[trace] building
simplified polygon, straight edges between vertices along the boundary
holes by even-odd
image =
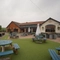
[[[39,22],[40,26],[44,21],[34,22],[32,22],[20,23],[12,21],[6,28],[6,30],[7,32],[14,31],[22,33],[23,32],[28,32],[29,27],[30,28],[30,32],[36,32],[37,25]]]
[[[40,29],[41,33],[46,34],[44,35],[48,38],[53,38],[60,37],[60,22],[52,18],[50,18],[45,21],[32,22],[20,23],[12,21],[7,27],[6,29],[8,33],[9,32],[12,31],[21,32],[19,33],[24,32],[28,32],[28,29],[30,29],[31,34],[32,32],[36,32],[37,24],[41,25],[40,26]]]

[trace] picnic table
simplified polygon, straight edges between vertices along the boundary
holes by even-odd
[[[33,42],[39,41],[37,42],[41,43],[45,43],[46,42],[46,38],[42,35],[36,35],[34,36],[36,37],[32,38]]]
[[[0,40],[0,45],[2,48],[2,52],[4,52],[5,48],[4,50],[4,46],[8,45],[12,45],[12,41],[10,40]]]
[[[10,34],[10,38],[19,38],[19,35],[18,37],[17,32],[11,32]]]
[[[12,46],[12,41],[10,40],[0,40],[0,46],[2,51],[0,51],[0,58],[2,56],[9,55],[14,53],[13,50],[5,50],[5,46],[8,45]],[[5,58],[4,57],[4,59],[5,59]],[[2,58],[2,60],[3,60],[3,59]]]
[[[0,40],[0,46],[2,50],[1,52],[0,50],[0,57],[3,56],[9,55],[8,56],[14,53],[17,54],[18,54],[18,49],[20,48],[18,44],[17,43],[13,44],[12,45],[12,41],[10,40]],[[13,49],[5,50],[6,46],[9,46],[7,47],[11,48]],[[4,60],[7,60],[7,58],[3,58],[3,59],[1,57],[0,59]],[[10,60],[10,57],[9,58]]]
[[[54,51],[56,50],[50,49],[48,50],[52,59],[53,60],[60,60],[60,56]]]
[[[60,55],[60,47],[57,47],[56,50],[58,51],[58,55]]]

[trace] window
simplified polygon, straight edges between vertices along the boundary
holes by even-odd
[[[42,30],[44,30],[44,27],[42,27]]]
[[[46,25],[45,29],[46,27],[46,30],[44,31],[49,32],[55,32],[55,25]]]
[[[60,27],[58,27],[58,30],[60,30]]]

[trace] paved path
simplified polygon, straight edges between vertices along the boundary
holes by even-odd
[[[29,35],[27,36],[19,36],[19,39],[31,38],[35,37],[33,35]],[[60,43],[60,38],[56,38],[58,39],[48,39],[48,40]],[[9,36],[8,39],[10,39]]]
[[[18,37],[21,39],[26,38],[33,38],[35,36],[31,35],[27,35],[29,36],[22,36]],[[60,43],[60,38],[56,38],[58,39],[50,39],[48,40],[56,42]]]
[[[28,38],[33,38],[35,36],[31,35],[27,35],[29,36],[22,36],[18,37],[21,39]]]
[[[49,39],[49,40],[60,43],[60,38],[56,38],[58,39]]]

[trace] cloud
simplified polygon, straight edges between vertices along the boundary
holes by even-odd
[[[59,9],[60,5],[60,0],[1,0],[0,3],[0,25],[1,25],[5,27],[13,20],[19,22],[24,22],[33,21],[37,21],[40,20],[38,21],[49,19],[47,18],[51,17],[59,21],[60,19],[59,15],[60,17],[60,7]]]

